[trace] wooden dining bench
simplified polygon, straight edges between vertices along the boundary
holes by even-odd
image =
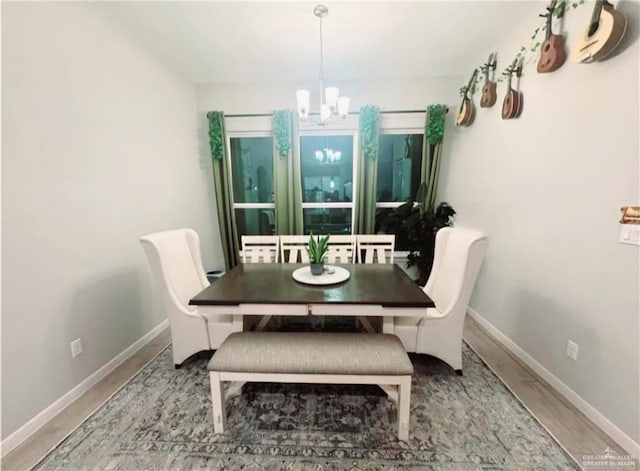
[[[215,433],[224,433],[226,425],[224,382],[324,383],[341,384],[378,384],[398,403],[398,435],[401,440],[407,440],[409,435],[410,394],[413,366],[399,338],[388,334],[280,332],[243,332],[231,334],[218,349],[208,364],[210,375],[214,427]]]

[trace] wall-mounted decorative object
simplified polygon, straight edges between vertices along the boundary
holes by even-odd
[[[546,23],[545,32],[546,30],[545,40],[541,47],[541,52],[537,67],[537,73],[546,73],[555,71],[563,65],[566,59],[565,44],[565,39],[563,35],[557,34],[553,34],[552,29],[552,25],[553,13],[556,7],[557,0],[552,0],[550,4],[547,8],[547,12],[539,16],[546,18]]]
[[[585,63],[602,60],[609,56],[617,47],[620,43],[626,30],[627,24],[627,20],[625,16],[614,8],[612,4],[605,0],[596,0],[591,19],[582,37],[579,38],[573,51],[572,58],[577,63],[585,62]]]
[[[482,91],[482,96],[480,102],[480,106],[484,108],[489,108],[493,106],[497,99],[497,90],[496,92],[497,85],[495,79],[495,72],[497,64],[497,54],[495,53],[491,53],[486,63],[482,67],[484,78],[484,85]],[[492,73],[494,77],[491,77]]]
[[[462,87],[461,90],[462,100],[459,112],[456,118],[456,125],[461,126],[468,126],[472,124],[475,116],[475,112],[473,103],[469,95],[472,94],[475,87],[475,81],[478,70],[474,69],[473,73],[466,86]]]
[[[519,90],[515,90],[512,86],[512,77],[515,72],[517,77],[520,77],[522,69],[522,63],[519,57],[516,57],[506,72],[508,79],[507,91],[503,100],[502,113],[502,119],[510,119],[519,117],[522,111],[523,98],[522,94]]]
[[[621,216],[620,223],[625,224],[633,224],[640,225],[640,206],[625,206],[621,208]]]
[[[636,245],[640,245],[640,206],[626,206],[621,208],[621,217],[620,221],[621,227],[619,242],[625,244]]]

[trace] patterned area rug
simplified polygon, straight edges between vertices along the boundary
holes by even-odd
[[[210,392],[206,366],[210,353],[196,355],[179,370],[173,369],[170,347],[160,354],[34,468],[40,470],[351,470],[563,470],[579,468],[470,348],[464,345],[463,360],[465,375],[460,377],[441,361],[425,355],[412,355],[415,371],[412,389],[410,439],[406,442],[397,440],[396,407],[376,386],[248,384],[228,405],[228,433],[214,435],[211,415]]]

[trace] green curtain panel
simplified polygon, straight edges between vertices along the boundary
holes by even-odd
[[[226,269],[229,270],[237,265],[239,252],[237,231],[233,206],[233,192],[229,164],[227,157],[226,138],[224,124],[224,112],[214,111],[208,113],[210,146],[211,152],[215,195],[222,247],[225,260]]]
[[[294,112],[290,110],[280,110],[274,112],[273,118],[274,164],[274,174],[275,230],[277,235],[303,235],[303,221],[300,158],[297,122],[294,116]]]
[[[376,106],[366,105],[360,109],[359,118],[359,133],[360,139],[358,165],[356,201],[355,206],[354,233],[359,234],[373,234],[375,228],[376,196],[378,153],[379,123],[379,110]]]
[[[421,173],[421,181],[425,184],[426,188],[423,199],[419,202],[426,211],[433,212],[434,209],[441,163],[442,145],[447,107],[444,105],[430,105],[427,109],[423,145],[423,153]]]

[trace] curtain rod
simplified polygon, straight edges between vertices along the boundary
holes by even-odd
[[[259,113],[257,114],[234,114],[224,115],[225,118],[234,118],[257,117],[269,117],[273,115],[273,113]],[[379,114],[403,114],[420,113],[424,113],[428,110],[423,109],[421,110],[398,110],[380,111]],[[350,112],[349,115],[358,115],[360,112]],[[448,113],[449,109],[448,107],[445,107],[445,112]],[[310,115],[319,115],[319,113],[310,113]]]

